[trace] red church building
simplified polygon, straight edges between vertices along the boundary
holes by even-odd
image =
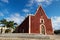
[[[54,33],[53,30],[51,20],[50,18],[49,20],[45,13],[42,7],[40,6],[39,6],[35,14],[36,15],[31,15],[27,16],[23,22],[18,26],[14,32],[17,33],[29,33],[29,34],[33,33],[38,34],[51,35]]]

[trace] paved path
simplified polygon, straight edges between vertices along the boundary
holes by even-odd
[[[32,34],[20,33],[7,33],[5,34],[0,34],[0,40],[60,40],[60,35],[44,35],[36,34]]]

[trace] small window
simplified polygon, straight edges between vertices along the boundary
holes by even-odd
[[[43,20],[41,20],[41,23],[43,23]]]
[[[40,19],[40,23],[44,23],[44,19]]]

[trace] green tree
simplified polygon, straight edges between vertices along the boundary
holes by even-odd
[[[2,19],[1,21],[0,19],[0,24],[3,24],[4,28],[7,24],[7,20],[6,19]]]
[[[14,28],[14,21],[9,21],[9,23],[8,21],[6,26],[10,28]]]
[[[9,28],[13,28],[15,27],[13,26],[18,24],[13,22],[15,21],[7,21],[6,19],[2,19],[1,21],[0,19],[0,24],[3,24],[4,26],[5,28],[5,26]]]

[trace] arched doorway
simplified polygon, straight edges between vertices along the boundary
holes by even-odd
[[[41,34],[45,34],[45,26],[43,25],[41,25]]]

